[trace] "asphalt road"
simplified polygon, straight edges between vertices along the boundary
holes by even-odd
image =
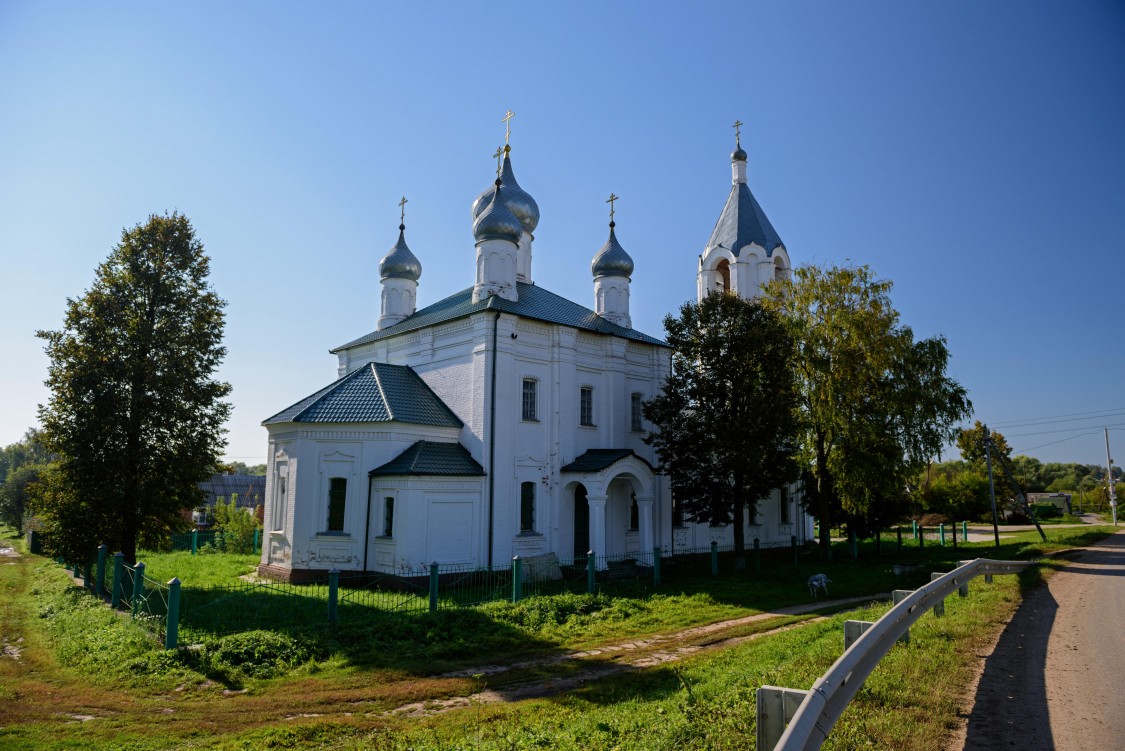
[[[974,751],[1017,748],[1022,750],[1125,749],[1125,530],[1073,558],[1071,563],[1048,580],[1047,585],[1030,592],[1003,633],[992,654],[987,658],[968,720],[963,750]]]

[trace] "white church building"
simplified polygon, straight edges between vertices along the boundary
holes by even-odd
[[[554,294],[532,278],[533,243],[540,212],[535,200],[517,184],[507,145],[497,179],[471,204],[477,268],[473,284],[421,309],[415,307],[422,264],[408,247],[401,223],[397,242],[379,263],[382,308],[374,330],[337,347],[338,379],[266,420],[268,447],[264,537],[259,574],[290,581],[319,577],[331,569],[419,575],[433,562],[484,568],[510,567],[511,558],[555,554],[564,564],[593,550],[603,560],[662,551],[662,555],[732,543],[732,529],[683,522],[650,446],[641,404],[658,393],[671,365],[670,348],[661,340],[632,328],[629,309],[634,263],[617,239],[611,219],[608,240],[591,262],[593,309]],[[752,298],[764,283],[790,271],[788,252],[746,184],[746,152],[738,145],[732,156],[733,183],[728,200],[697,264],[698,295],[725,289]],[[812,524],[787,488],[758,503],[758,516],[748,519],[747,538],[767,545],[812,539]]]

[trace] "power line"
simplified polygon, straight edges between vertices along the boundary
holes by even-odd
[[[1089,435],[1097,435],[1098,431],[1094,431],[1092,432],[1079,434],[1048,443],[1030,447],[1022,448],[1018,450],[1013,449],[1011,453],[1013,454],[1017,454],[1065,442]]]
[[[1125,427],[1125,423],[1120,424],[1096,426],[1098,425],[1083,426],[1072,428],[1033,432],[1005,435],[1005,438],[1053,434],[1068,432],[1072,432],[1080,430],[1088,430],[1092,428],[1102,428],[1100,429],[1110,428],[1117,429],[1121,427]]]
[[[1031,427],[1040,425],[1079,421],[1083,421],[1100,420],[1125,416],[1125,411],[1118,412],[1107,412],[1103,414],[1081,417],[1075,417],[1056,419],[1048,419],[1033,421],[1020,421],[1017,423],[998,423],[997,427],[1009,427],[1018,429],[1025,427]]]
[[[1044,424],[1054,421],[1067,421],[1085,419],[1097,419],[1101,417],[1112,417],[1121,414],[1125,414],[1125,407],[1118,407],[1087,412],[1065,413],[1067,414],[1020,419],[994,423],[994,427],[1025,427],[1037,424]]]

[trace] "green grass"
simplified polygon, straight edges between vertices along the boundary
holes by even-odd
[[[143,551],[138,554],[138,560],[146,564],[146,576],[157,581],[166,582],[177,576],[184,587],[205,587],[238,583],[241,577],[255,572],[260,558],[257,554],[212,553],[193,555],[188,551],[164,552],[153,552]]]

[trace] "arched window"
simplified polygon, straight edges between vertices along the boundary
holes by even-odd
[[[535,482],[523,482],[521,485],[521,506],[520,508],[521,532],[535,532],[534,520],[535,512]]]
[[[719,291],[727,292],[732,290],[731,284],[730,267],[728,260],[724,259],[715,266],[716,280],[716,286]]]

